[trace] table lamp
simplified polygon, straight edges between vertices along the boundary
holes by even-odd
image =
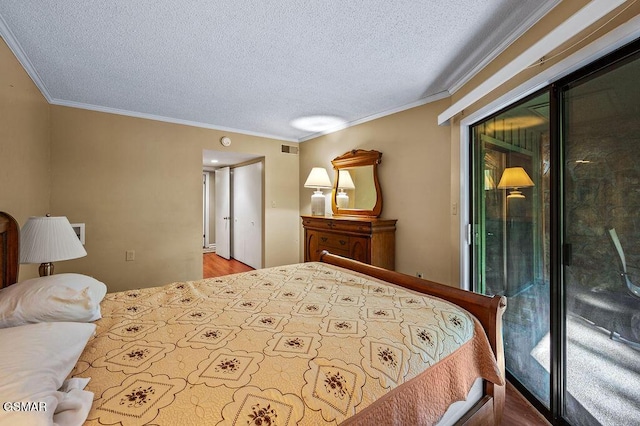
[[[67,218],[63,216],[59,217],[45,216],[47,217],[30,217],[21,230],[20,235],[20,263],[40,263],[39,272],[40,276],[54,275],[54,262],[78,258],[88,255]]]
[[[317,188],[311,198],[312,215],[320,216],[324,216],[325,212],[325,197],[321,189],[324,188],[331,188],[332,186],[326,169],[321,167],[313,167],[304,185],[307,188]]]

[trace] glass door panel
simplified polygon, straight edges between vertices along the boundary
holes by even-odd
[[[565,417],[573,425],[640,425],[640,84],[640,60],[636,55],[608,70],[566,86],[563,91],[562,104],[564,131],[564,240],[571,255],[564,268],[564,280],[566,315],[565,336],[566,368]]]
[[[507,296],[507,311],[503,317],[506,369],[548,407],[550,403],[549,389],[550,377],[549,320],[550,315],[549,290],[549,175],[550,148],[549,95],[546,91],[472,127],[473,218],[474,222],[473,270],[475,290],[485,294],[499,294]]]

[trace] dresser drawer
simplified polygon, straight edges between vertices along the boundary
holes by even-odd
[[[368,222],[363,222],[355,220],[351,221],[322,218],[317,219],[313,218],[303,218],[303,227],[310,229],[325,230],[329,231],[361,233],[370,234],[372,230],[372,225]]]
[[[330,248],[335,248],[339,249],[348,250],[349,248],[349,237],[345,235],[336,234],[328,233],[318,233],[318,244],[323,247]]]

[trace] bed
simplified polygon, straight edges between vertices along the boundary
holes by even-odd
[[[92,395],[86,425],[192,424],[312,424],[446,424],[489,425],[501,423],[505,395],[501,319],[506,306],[504,297],[487,297],[353,261],[324,252],[320,261],[275,267],[210,279],[171,283],[164,286],[106,294],[100,303],[101,319],[94,322],[95,334],[87,340],[67,379],[91,378],[83,392]],[[0,214],[3,287],[17,282],[17,226],[11,216]],[[465,399],[474,386],[480,393],[455,413],[450,404]]]

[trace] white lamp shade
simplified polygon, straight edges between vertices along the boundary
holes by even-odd
[[[327,172],[325,168],[319,167],[313,167],[303,187],[310,188],[331,188],[332,185]]]
[[[348,170],[339,170],[338,184],[338,188],[341,189],[355,189],[355,185],[350,174]]]
[[[43,263],[74,259],[88,255],[85,250],[67,218],[63,216],[61,217],[30,217],[20,232],[20,263]]]
[[[526,172],[522,167],[511,167],[505,169],[499,183],[497,187],[500,189],[517,188],[533,187],[534,183]]]

